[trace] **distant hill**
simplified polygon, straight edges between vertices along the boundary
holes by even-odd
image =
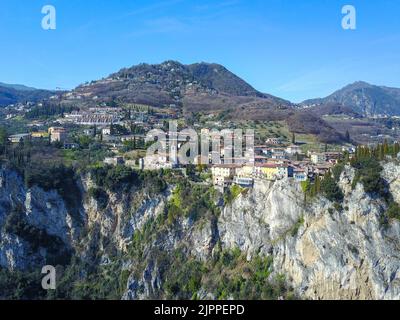
[[[64,94],[64,101],[85,106],[95,105],[101,102],[115,102],[144,104],[156,107],[181,110],[184,115],[189,117],[195,113],[213,114],[218,116],[221,120],[249,120],[272,121],[287,121],[295,132],[316,134],[323,141],[332,140],[336,141],[341,140],[341,136],[325,122],[316,115],[307,110],[297,110],[291,102],[257,90],[240,78],[219,64],[203,62],[187,65],[174,61],[167,61],[160,64],[141,64],[128,68],[124,68],[103,79],[80,85],[74,90]]]
[[[319,116],[332,115],[343,115],[348,116],[354,118],[359,118],[363,116],[359,113],[353,110],[353,108],[346,106],[344,106],[338,103],[327,103],[321,105],[315,106],[310,108],[309,111],[311,111],[315,114]]]
[[[55,93],[51,91],[43,90],[32,88],[22,85],[8,84],[0,83],[0,107],[3,107],[12,104],[29,101],[34,102],[40,101],[49,97]]]
[[[91,98],[96,97],[96,101],[107,101],[113,99],[119,99],[125,102],[140,103],[160,107],[176,106],[181,107],[190,112],[195,111],[211,112],[234,108],[250,102],[256,101],[261,104],[271,106],[283,104],[290,105],[288,101],[258,91],[221,65],[208,63],[200,63],[185,65],[175,61],[167,61],[160,64],[142,64],[128,68],[124,68],[104,79],[80,86],[74,90],[75,94]]]
[[[13,89],[23,91],[34,91],[38,89],[31,87],[29,87],[24,85],[18,84],[9,84],[1,82],[0,83],[0,87],[10,88]]]
[[[355,112],[364,116],[387,115],[391,116],[396,115],[400,115],[400,89],[373,85],[360,81],[349,85],[337,91],[325,98],[313,99],[305,101],[301,104],[310,106],[315,105],[316,107],[325,106],[328,104],[339,104],[345,107],[351,108]]]

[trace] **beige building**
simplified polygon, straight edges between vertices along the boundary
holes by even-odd
[[[254,168],[254,175],[264,179],[273,180],[280,179],[293,176],[293,167],[290,166],[286,164],[285,164],[266,163],[268,164],[257,164]]]
[[[232,164],[228,165],[214,165],[211,169],[212,174],[213,178],[213,184],[216,185],[223,185],[228,181],[233,179],[236,174],[236,170],[238,170],[241,166],[240,166]]]
[[[286,148],[286,153],[287,153],[291,155],[293,155],[297,153],[297,154],[301,154],[302,152],[301,148],[299,146],[295,145],[291,145]]]
[[[266,144],[269,145],[278,145],[282,144],[283,140],[281,138],[271,137],[273,138],[269,138],[266,140]]]
[[[124,164],[124,160],[123,157],[119,156],[115,156],[117,157],[112,157],[106,158],[104,159],[104,163],[107,164],[117,166],[115,165],[120,165]]]
[[[61,127],[50,127],[48,130],[48,132],[50,136],[50,141],[53,142],[64,142],[67,136],[67,134],[65,128]]]
[[[208,128],[204,128],[202,129],[201,130],[201,135],[208,136],[210,135],[210,130]]]
[[[49,137],[49,133],[44,131],[42,132],[32,132],[31,134],[32,138],[47,138]]]
[[[311,158],[312,163],[316,164],[323,163],[326,161],[326,157],[325,154],[321,153],[312,153],[310,158]]]
[[[20,143],[18,142],[29,140],[31,138],[31,134],[27,133],[23,134],[18,134],[9,136],[8,140],[12,142],[13,143]]]
[[[246,178],[250,178],[252,177],[254,173],[255,165],[253,164],[246,164],[236,170],[236,175],[237,177]]]

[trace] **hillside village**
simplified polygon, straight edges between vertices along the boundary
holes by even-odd
[[[67,287],[53,296],[62,298],[163,299],[167,298],[202,299],[272,299],[349,297],[346,285],[356,270],[369,279],[362,279],[350,297],[397,297],[398,241],[392,241],[400,219],[398,166],[400,158],[400,121],[394,116],[384,116],[372,120],[353,115],[341,107],[330,106],[302,108],[254,90],[222,69],[201,65],[186,67],[167,62],[160,67],[145,66],[124,70],[106,79],[85,84],[70,92],[56,92],[47,99],[36,102],[22,102],[0,108],[0,183],[2,192],[0,222],[0,285],[13,298],[16,284],[22,288],[20,296],[44,297],[42,291],[31,290],[24,264],[64,264],[67,270],[62,278]],[[337,290],[326,290],[326,282],[340,274]],[[378,285],[378,294],[364,287]],[[382,261],[380,268],[368,268],[377,261]],[[23,272],[12,281],[14,272],[19,269]],[[282,261],[289,262],[287,267],[282,266]],[[396,289],[387,291],[388,284]]]
[[[255,180],[271,180],[292,179],[298,182],[313,181],[316,176],[323,178],[326,173],[344,157],[351,158],[357,148],[353,144],[348,144],[333,149],[326,144],[324,150],[308,148],[304,148],[304,143],[296,141],[294,132],[290,141],[285,137],[272,136],[250,148],[246,147],[245,142],[248,138],[254,142],[254,137],[247,137],[244,133],[241,157],[234,157],[233,147],[226,147],[226,137],[221,134],[221,129],[224,123],[220,121],[208,121],[208,128],[202,128],[200,124],[195,122],[191,125],[200,137],[209,139],[208,148],[208,156],[200,155],[192,158],[191,164],[181,164],[178,158],[171,157],[170,133],[168,129],[168,121],[179,121],[179,127],[183,128],[185,123],[181,121],[178,113],[156,111],[145,105],[131,105],[127,108],[101,104],[96,107],[91,107],[84,111],[74,110],[48,122],[51,126],[36,119],[29,122],[30,132],[22,133],[9,136],[9,141],[16,144],[25,141],[35,142],[44,141],[65,150],[78,150],[84,148],[80,142],[86,137],[108,151],[108,156],[103,158],[103,163],[107,165],[123,165],[140,170],[153,170],[168,169],[181,170],[191,166],[198,166],[202,172],[208,172],[210,176],[209,182],[223,191],[233,185],[237,185],[248,188],[254,185]],[[152,155],[146,155],[146,149],[157,141],[155,133],[165,131],[165,141],[158,141],[164,146],[164,150]],[[188,137],[176,131],[176,154],[187,143]],[[128,151],[135,152],[133,158]],[[233,128],[232,133],[231,138],[234,138]]]

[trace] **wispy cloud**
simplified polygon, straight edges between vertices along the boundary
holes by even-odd
[[[332,70],[328,68],[323,68],[315,70],[303,74],[283,84],[275,89],[284,92],[299,92],[313,89],[316,87],[324,86],[330,82],[330,80],[326,78],[326,75],[331,73]]]
[[[389,34],[391,35],[386,35],[382,37],[374,39],[369,42],[369,45],[373,46],[386,44],[389,43],[398,43],[400,40],[400,34]]]
[[[338,89],[345,84],[345,80],[350,68],[347,63],[343,63],[343,64],[323,66],[300,75],[281,85],[274,89],[273,91],[279,95],[297,97],[295,102],[299,102],[307,98],[317,98],[314,93],[319,92],[321,96],[325,96]]]
[[[135,37],[148,35],[153,34],[157,34],[166,33],[170,34],[181,33],[189,30],[189,26],[184,22],[176,18],[172,17],[162,17],[160,18],[145,20],[140,30],[135,31],[128,34],[127,37]]]
[[[216,3],[205,3],[198,5],[194,6],[194,9],[198,11],[203,11],[216,10],[226,8],[233,7],[237,5],[242,1],[238,0],[229,0],[231,1],[227,1]]]
[[[162,9],[173,6],[182,2],[184,1],[182,0],[168,0],[170,1],[165,1],[159,2],[143,7],[141,7],[129,12],[125,15],[122,17],[127,17],[131,16],[138,15],[159,11]]]
[[[204,30],[205,27],[210,28],[218,22],[220,18],[225,16],[228,9],[234,8],[242,1],[238,0],[232,0],[218,3],[213,2],[200,4],[202,5],[191,6],[189,11],[184,16],[179,14],[172,16],[161,16],[141,21],[136,30],[127,34],[126,37],[138,37],[153,34],[158,34],[165,33],[171,34],[196,32]],[[176,0],[162,3],[144,8],[141,8],[133,12],[130,12],[129,15],[140,14],[157,11],[159,9],[174,5],[182,1],[183,0]],[[215,30],[216,34],[219,30],[218,28]]]
[[[169,0],[155,3],[150,5],[138,7],[136,9],[117,16],[112,16],[111,14],[108,18],[102,19],[98,19],[89,21],[86,23],[77,27],[75,31],[84,31],[89,29],[93,29],[97,26],[102,25],[108,25],[112,23],[118,23],[127,19],[133,16],[139,16],[148,14],[153,13],[159,13],[167,8],[172,7],[184,1],[185,0]]]

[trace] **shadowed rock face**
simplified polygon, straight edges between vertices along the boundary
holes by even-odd
[[[46,192],[37,187],[26,189],[22,180],[16,172],[0,169],[0,266],[14,270],[23,270],[39,264],[44,265],[49,252],[58,249],[60,254],[67,254],[72,248],[73,243],[77,238],[80,231],[80,226],[77,222],[69,213],[61,196],[54,191]],[[40,237],[54,243],[47,243],[49,247],[43,246],[38,237],[39,233],[43,235]],[[20,213],[15,219],[10,220],[11,216]],[[11,228],[14,232],[6,232]],[[37,240],[39,244],[32,243]],[[57,248],[53,246],[57,243]]]

